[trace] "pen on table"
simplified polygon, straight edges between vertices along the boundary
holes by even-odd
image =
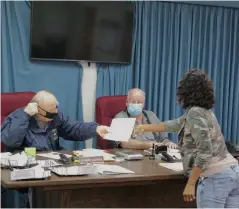
[[[173,156],[174,158],[178,160],[180,159],[178,158],[177,158],[174,154]]]

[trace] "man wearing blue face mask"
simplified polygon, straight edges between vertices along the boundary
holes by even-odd
[[[145,110],[143,110],[145,102],[145,93],[141,90],[137,88],[133,88],[135,89],[131,89],[128,93],[126,104],[127,109],[124,111],[122,111],[115,116],[115,118],[124,118],[135,117],[136,119],[136,124],[149,124],[160,123],[160,121],[156,115],[151,111]],[[167,146],[171,148],[177,148],[177,145],[169,140],[168,138],[168,134],[166,133],[162,133],[153,132],[149,133],[144,133],[143,135],[137,136],[135,139],[133,136],[126,142],[113,142],[115,146],[116,147],[120,148],[137,149],[145,149],[152,148],[154,143],[155,144],[162,144]]]

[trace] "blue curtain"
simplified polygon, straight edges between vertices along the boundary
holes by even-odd
[[[31,3],[27,1],[18,2],[20,1],[5,2],[1,2],[2,7],[1,8],[2,26],[1,39],[2,46],[1,65],[2,72],[1,81],[1,86],[2,92],[31,91],[47,90],[55,94],[59,101],[60,105],[60,109],[65,115],[69,115],[73,119],[82,120],[82,108],[81,91],[82,71],[82,67],[76,63],[56,62],[34,61],[29,61],[30,37]],[[85,142],[76,142],[61,140],[61,146],[66,149],[70,150],[74,149],[85,148]]]
[[[120,65],[116,64],[112,65],[102,64],[97,64],[97,79],[96,96],[98,97],[102,96],[117,95],[122,95],[127,94],[128,90],[132,87],[132,69],[131,65]]]
[[[127,66],[131,70],[125,71],[123,75],[113,76],[126,67],[118,65],[117,68],[113,65],[106,65],[103,67],[98,67],[98,87],[105,87],[97,91],[97,96],[106,95],[118,94],[121,90],[110,92],[111,83],[116,83],[120,80],[121,85],[129,87],[131,82],[134,87],[138,87],[142,89],[146,92],[146,108],[155,112],[158,116],[163,121],[179,117],[183,112],[182,108],[177,104],[176,97],[176,91],[178,83],[184,73],[191,68],[201,68],[206,70],[209,74],[213,82],[216,94],[216,105],[214,110],[226,139],[231,141],[235,144],[239,144],[239,123],[238,119],[239,115],[239,85],[238,81],[239,77],[239,10],[235,8],[229,8],[188,4],[161,2],[135,2],[136,6],[134,31],[133,56],[132,64]],[[171,139],[176,140],[175,134]],[[100,73],[104,72],[104,77]],[[130,82],[129,78],[133,78]]]

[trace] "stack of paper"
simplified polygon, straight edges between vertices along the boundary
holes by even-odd
[[[125,174],[134,174],[135,172],[122,167],[117,165],[112,165],[100,164],[102,165],[97,165],[99,175],[100,174],[110,175]]]
[[[159,163],[159,165],[165,167],[165,168],[170,169],[176,171],[183,171],[183,166],[182,162],[177,162],[173,163]]]
[[[104,138],[104,139],[116,141],[127,141],[130,139],[134,129],[136,119],[134,118],[115,118],[117,119],[113,119],[110,127],[111,133],[106,134]]]
[[[16,180],[33,179],[39,179],[46,178],[52,175],[51,174],[51,173],[52,172],[44,170],[40,165],[34,167],[26,169],[14,169],[14,170],[10,172],[10,179],[12,180]]]

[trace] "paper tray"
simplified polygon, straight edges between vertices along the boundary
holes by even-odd
[[[12,181],[25,180],[33,180],[46,179],[51,176],[51,172],[49,170],[35,169],[27,169],[17,170],[17,169],[10,172],[10,178]]]

